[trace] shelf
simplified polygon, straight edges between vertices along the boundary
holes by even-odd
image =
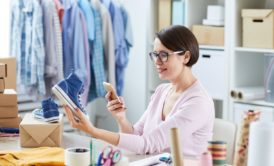
[[[236,46],[235,51],[242,52],[249,52],[264,53],[269,53],[273,54],[274,57],[274,49],[270,49],[256,48],[251,48],[241,47],[237,47]]]
[[[274,107],[274,103],[263,101],[265,100],[259,100],[249,101],[235,100],[234,101],[234,102],[239,103],[247,104],[258,105],[263,106]]]
[[[225,51],[224,50],[224,46],[220,46],[206,45],[199,45],[199,48],[202,49],[215,50]]]
[[[30,111],[31,109],[31,111],[37,108],[41,108],[41,102],[31,102],[27,103],[22,103],[18,104],[18,108],[19,112],[22,111]]]

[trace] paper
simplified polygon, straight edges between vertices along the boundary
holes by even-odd
[[[265,96],[265,92],[264,87],[260,87],[254,86],[256,87],[239,87],[232,90],[231,91],[231,97],[236,98],[234,99],[247,100],[245,101],[250,100],[254,100],[263,99]]]
[[[260,116],[260,112],[256,111],[248,111],[245,115],[243,120],[241,124],[240,132],[239,137],[236,144],[236,149],[235,153],[234,164],[232,165],[239,166],[246,166],[247,162],[248,148],[249,135],[249,131],[250,123],[258,120]]]
[[[274,123],[272,122],[265,122],[259,121],[261,122],[255,122],[251,123],[250,130],[249,142],[248,149],[249,147],[248,160],[248,166],[273,166],[274,164],[274,157],[273,159],[274,153]]]
[[[130,163],[130,166],[142,166],[151,165],[155,163],[155,164],[158,163],[160,164],[160,160],[158,160],[162,157],[169,157],[172,155],[169,153],[163,153],[161,154],[160,154],[150,157],[143,159],[133,162]]]

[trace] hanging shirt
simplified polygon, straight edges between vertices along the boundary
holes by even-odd
[[[60,23],[61,26],[60,27],[62,30],[62,22],[64,14],[64,8],[62,4],[61,4],[59,0],[54,0],[55,6],[57,10],[58,16]]]
[[[42,10],[40,5],[38,1],[34,0],[23,0],[19,1],[12,1],[11,8],[11,43],[11,47],[10,54],[16,57],[17,61],[17,69],[18,91],[24,91],[30,94],[36,94],[40,96],[46,95],[45,94],[44,69],[45,59],[44,39],[43,30],[43,19]]]
[[[62,37],[62,33],[60,27],[61,27],[61,23],[59,22],[58,13],[57,9],[55,9],[53,13],[54,26],[55,34],[55,41],[56,45],[55,46],[57,57],[57,64],[58,62],[57,69],[58,76],[56,81],[54,79],[53,82],[57,82],[58,82],[64,78],[63,67],[63,54]]]
[[[60,65],[58,62],[58,57],[57,44],[57,40],[56,38],[57,36],[55,27],[56,25],[54,18],[54,17],[56,10],[55,6],[53,1],[43,0],[41,2],[41,3],[43,14],[44,37],[45,49],[45,78],[46,90],[47,96],[50,96],[52,86],[56,84],[58,80],[62,80],[59,78],[60,74],[58,74],[59,70],[58,66]],[[57,30],[58,28],[59,30],[60,24],[59,23]]]
[[[85,60],[88,55],[89,57],[88,43],[88,39],[86,35],[84,35],[88,32],[82,32],[87,30],[86,29],[82,27],[86,26],[85,18],[83,13],[79,7],[78,8],[78,3],[74,1],[64,1],[68,4],[64,4],[65,10],[62,28],[63,38],[63,50],[64,56],[63,54],[64,70],[64,76],[66,77],[73,71],[74,71],[84,84],[85,88],[86,87],[87,81],[87,69]]]
[[[111,83],[114,87],[116,87],[115,70],[115,50],[114,39],[113,28],[110,15],[107,8],[97,0],[93,0],[93,3],[95,7],[99,12],[102,19],[102,30],[103,40],[105,67],[105,73],[107,81],[107,82]]]
[[[78,4],[84,15],[85,16],[86,24],[83,28],[87,29],[84,31],[85,35],[88,39],[88,44],[87,42],[86,46],[89,51],[89,55],[85,57],[86,69],[87,73],[86,78],[87,82],[85,85],[85,90],[81,97],[82,97],[82,104],[86,105],[88,100],[89,91],[91,79],[90,73],[91,71],[90,63],[91,59],[91,54],[90,47],[93,42],[95,37],[95,33],[94,12],[91,7],[88,1],[86,0],[78,0]]]
[[[125,29],[125,38],[127,45],[128,49],[133,46],[133,36],[131,22],[130,18],[127,11],[126,10],[124,6],[121,6],[121,9],[123,17]]]
[[[170,129],[175,127],[178,128],[180,135],[180,141],[184,155],[193,156],[199,156],[207,150],[208,141],[212,139],[215,114],[213,101],[199,81],[197,81],[182,93],[175,103],[170,113],[162,121],[162,113],[165,100],[167,95],[171,88],[171,84],[163,84],[157,87],[157,88],[151,99],[146,111],[140,119],[134,126],[134,134],[130,134],[120,133],[120,137],[118,147],[140,154],[170,152],[170,142],[169,137]]]
[[[95,38],[93,43],[91,47],[92,56],[91,61],[91,83],[89,95],[89,102],[97,97],[104,97],[106,92],[103,86],[103,82],[105,81],[104,60],[103,48],[102,29],[102,22],[100,15],[97,10],[98,9],[95,9],[93,4],[94,3],[90,2],[91,7],[93,8],[95,21]]]
[[[114,36],[115,42],[115,69],[116,85],[116,89],[119,96],[120,94],[121,96],[123,87],[125,70],[124,70],[127,64],[128,58],[128,50],[125,38],[125,25],[122,11],[120,7],[120,6],[115,5],[113,2],[110,2],[109,5],[109,11],[111,15],[112,19]]]
[[[121,44],[118,48],[116,54],[117,52],[116,65],[116,77],[118,93],[119,94],[120,94],[121,96],[124,85],[124,82],[125,70],[127,66],[129,59],[129,48],[132,47],[133,43],[133,40],[131,26],[130,20],[127,12],[123,6],[120,6],[120,8],[123,20],[124,32],[123,37],[125,37],[120,40]]]
[[[88,1],[89,0],[78,0],[78,4],[83,13],[85,17],[88,33],[88,38],[90,43],[92,43],[94,41],[95,37],[95,18],[94,14],[95,15],[93,10]]]

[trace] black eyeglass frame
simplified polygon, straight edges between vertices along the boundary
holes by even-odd
[[[149,53],[150,59],[154,62],[156,62],[158,58],[163,64],[163,62],[167,62],[168,60],[168,56],[174,54],[176,54],[180,56],[184,55],[186,51],[179,51],[169,52],[161,51],[158,53],[156,51],[150,52]]]

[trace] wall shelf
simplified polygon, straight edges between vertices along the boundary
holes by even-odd
[[[234,101],[235,103],[250,104],[254,105],[265,106],[274,107],[274,103],[263,101],[265,100],[259,100],[249,101],[235,100]]]
[[[256,48],[251,48],[241,47],[237,47],[236,46],[235,51],[240,52],[247,52],[262,53],[268,53],[273,54],[274,57],[274,49],[270,49]]]
[[[200,50],[201,49],[205,49],[212,50],[224,51],[225,47],[224,49],[224,46],[218,46],[204,45],[199,45]]]

